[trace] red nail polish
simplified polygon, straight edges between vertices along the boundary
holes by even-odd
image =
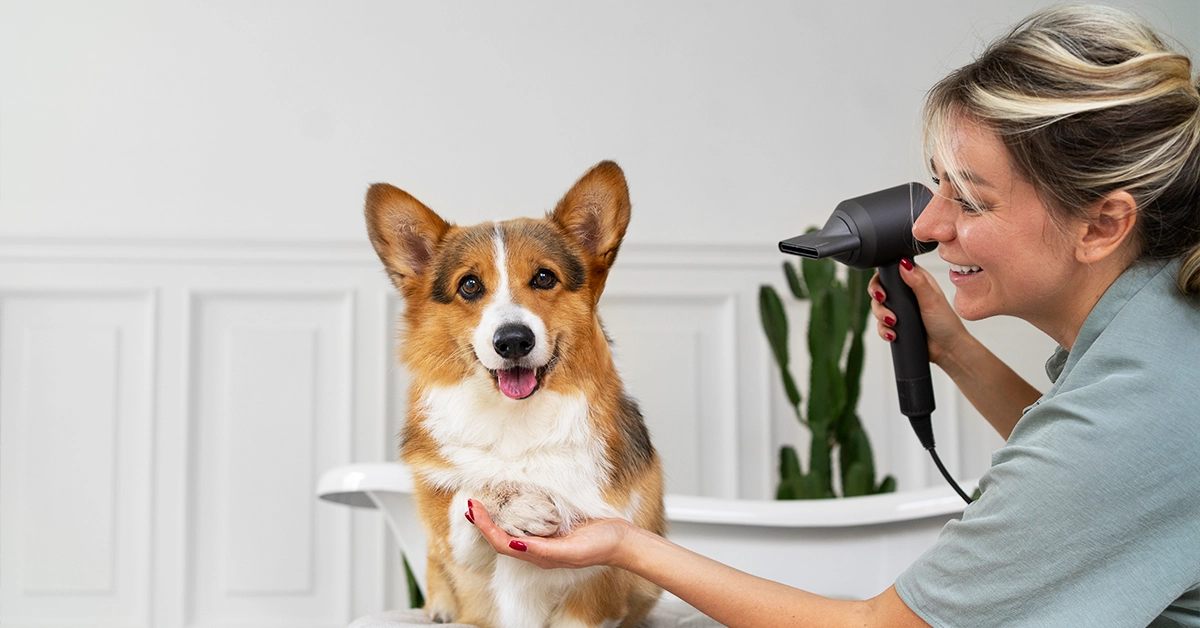
[[[468,512],[464,514],[466,518],[470,523],[474,524],[475,523],[472,512],[469,509]]]
[[[884,295],[883,293],[879,291],[875,291],[873,294],[873,298],[879,303],[883,303],[884,299]]]
[[[525,543],[521,541],[513,539],[515,540],[510,541],[509,546],[512,549],[523,552],[527,551],[527,547]]]
[[[913,269],[913,265],[912,261],[906,258],[901,258],[900,262],[899,262],[902,267],[907,271],[911,271]]]
[[[896,322],[894,318],[890,316],[886,316],[882,319],[884,324],[890,327],[894,326]]]
[[[890,342],[895,340],[895,334],[890,332],[886,332],[885,335],[886,340]]]

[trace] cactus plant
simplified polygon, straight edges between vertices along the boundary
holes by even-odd
[[[424,597],[408,562],[406,556],[402,554],[401,556],[405,574],[410,609],[424,608],[425,604]]]
[[[780,372],[785,392],[798,420],[812,435],[808,472],[804,471],[794,447],[784,445],[780,453],[780,479],[776,499],[805,499],[835,497],[833,478],[833,457],[836,448],[843,495],[847,497],[895,491],[896,482],[891,475],[876,484],[872,449],[856,411],[860,392],[864,354],[863,336],[870,305],[866,292],[871,272],[848,269],[845,282],[839,281],[833,260],[802,259],[799,272],[786,260],[783,267],[790,291],[795,298],[808,301],[811,306],[807,339],[811,361],[807,412],[801,412],[801,394],[789,367],[788,322],[782,301],[772,285],[760,286],[759,305],[763,328]]]

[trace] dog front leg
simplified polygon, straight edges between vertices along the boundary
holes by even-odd
[[[461,490],[451,499],[448,513],[449,523],[449,541],[454,560],[467,569],[490,573],[496,557],[495,550],[490,546],[476,527],[463,516],[468,510],[467,502],[469,498],[478,496]]]
[[[426,590],[428,594],[424,610],[434,623],[452,623],[457,619],[459,614],[458,603],[450,579],[444,569],[444,564],[431,556],[427,563],[426,580]]]

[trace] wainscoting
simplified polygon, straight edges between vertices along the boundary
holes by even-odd
[[[405,375],[394,359],[395,324],[402,307],[367,243],[144,242],[0,239],[0,615],[3,626],[272,627],[332,627],[399,602],[404,578],[378,515],[319,502],[312,494],[319,473],[337,464],[393,459],[404,406]],[[629,390],[639,401],[665,463],[671,493],[766,499],[772,492],[779,444],[806,444],[784,398],[758,323],[757,290],[766,281],[782,287],[781,256],[771,247],[629,245],[623,250],[600,308]],[[876,449],[877,467],[898,476],[902,490],[940,481],[896,409],[886,344],[871,335],[861,413]],[[962,477],[979,476],[1000,439],[990,434],[944,376],[937,372],[939,403],[935,424],[944,461]],[[988,331],[1020,349],[1027,371],[1048,349],[1030,332],[1002,324]],[[792,307],[795,369],[804,373],[804,306]]]

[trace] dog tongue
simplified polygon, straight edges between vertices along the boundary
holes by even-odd
[[[498,371],[498,381],[501,392],[512,399],[523,399],[532,393],[537,384],[536,378],[532,369],[518,367],[510,369],[502,369]]]

